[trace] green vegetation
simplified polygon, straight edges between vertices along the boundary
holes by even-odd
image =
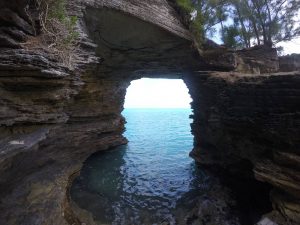
[[[204,41],[204,25],[203,27],[204,22],[203,18],[201,14],[197,14],[197,15],[193,21],[192,22],[190,28],[196,39],[197,43],[201,45]]]
[[[192,12],[194,8],[192,2],[189,0],[176,0],[177,5],[186,12],[188,13]]]
[[[42,29],[42,41],[52,53],[58,56],[58,57],[65,66],[72,68],[73,61],[73,57],[79,35],[80,34],[76,31],[77,17],[75,16],[68,16],[66,10],[66,0],[36,0],[36,4],[40,14],[39,16]]]
[[[242,48],[243,46],[242,41],[240,38],[240,33],[239,29],[235,26],[231,25],[232,26],[227,26],[223,28],[222,32],[222,41],[223,41],[225,46],[236,49]]]
[[[196,17],[190,17],[190,28],[196,38],[197,42],[201,43],[205,36],[212,37],[216,35],[220,36],[225,46],[232,48],[237,48],[250,47],[254,45],[264,45],[273,46],[278,42],[290,40],[296,37],[300,36],[300,11],[299,13],[300,4],[300,0],[213,0],[176,0],[177,5],[187,14],[197,12]]]
[[[237,31],[237,33],[231,34],[225,33],[225,36],[223,36],[225,30],[221,31],[224,43],[226,44],[228,38],[235,38],[235,43],[231,46],[227,47],[233,47],[237,46],[250,47],[254,45],[263,45],[273,46],[278,42],[290,40],[300,35],[299,16],[300,1],[298,0],[227,0],[227,5],[224,11],[233,21],[232,27]]]
[[[177,5],[181,8],[186,15],[186,16],[191,17],[191,13],[193,13],[194,12],[196,16],[190,20],[189,21],[189,28],[193,35],[198,45],[202,46],[200,45],[203,43],[204,37],[204,32],[203,25],[204,23],[202,14],[198,11],[197,10],[191,0],[176,0]]]

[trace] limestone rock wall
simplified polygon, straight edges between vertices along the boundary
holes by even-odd
[[[279,71],[279,64],[278,60],[277,51],[275,48],[271,48],[267,46],[262,45],[260,46],[255,46],[251,48],[236,51],[236,53],[239,58],[237,67],[237,71],[242,72],[250,73],[250,72],[258,74],[269,73],[274,73]]]
[[[150,0],[146,1],[132,0],[92,0],[87,4],[91,7],[96,8],[101,8],[105,7],[116,10],[124,12],[147,22],[151,23],[176,35],[177,36],[187,39],[192,40],[190,32],[186,29],[180,21],[176,12],[173,8],[169,5],[167,0]]]
[[[205,71],[214,67],[205,62],[193,47],[189,31],[184,27],[174,9],[164,0],[139,1],[135,0],[76,0],[68,2],[68,14],[78,16],[77,31],[81,34],[72,69],[66,67],[45,49],[39,48],[33,41],[38,34],[33,31],[33,27],[38,30],[26,13],[25,8],[35,13],[35,8],[26,1],[2,1],[0,3],[0,186],[0,224],[80,224],[80,220],[70,208],[67,190],[72,178],[80,169],[85,159],[94,152],[107,149],[128,142],[122,135],[125,120],[121,115],[125,93],[130,81],[144,76],[151,77],[184,78],[193,97],[194,121],[192,128],[195,139],[194,155],[204,164],[234,165],[239,160],[248,160],[253,164],[256,177],[273,185],[275,190],[272,196],[274,207],[295,221],[299,221],[296,216],[299,184],[298,174],[299,124],[299,74],[286,74],[251,76],[199,73],[194,71]],[[226,65],[217,68],[231,68],[230,63],[218,60],[219,64]],[[34,24],[38,23],[38,16]]]
[[[290,54],[292,55],[283,56],[279,57],[280,72],[281,71],[286,72],[295,71],[299,71],[300,69],[300,54]]]
[[[85,23],[81,20],[85,6],[74,1],[72,14],[77,15],[80,20],[77,28],[80,35],[79,47],[76,52],[75,69],[71,70],[66,67],[45,49],[34,46],[35,34],[32,30],[33,26],[25,11],[28,1],[0,1],[1,10],[0,17],[0,124],[0,147],[1,151],[0,164],[0,224],[73,224],[79,222],[70,210],[67,192],[67,188],[73,174],[80,170],[83,162],[93,152],[107,149],[128,142],[122,135],[124,128],[124,119],[120,114],[123,108],[123,101],[129,81],[125,79],[112,79],[107,76],[97,73],[97,65],[101,61],[95,54],[95,46],[85,32]]]
[[[218,166],[229,169],[242,176],[247,176],[246,164],[252,163],[250,169],[257,180],[270,183],[273,187],[272,195],[273,207],[278,210],[286,219],[274,219],[278,224],[299,223],[300,202],[299,198],[300,188],[299,178],[300,172],[299,168],[300,124],[300,88],[300,72],[262,75],[247,75],[243,74],[214,72],[214,73],[199,72],[185,79],[193,99],[192,106],[194,113],[194,121],[192,125],[192,132],[195,136],[194,143],[194,149],[191,155],[202,164],[212,166]]]
[[[79,47],[76,51],[73,70],[68,68],[45,49],[33,42],[38,34],[32,31],[35,26],[27,15],[25,9],[36,11],[32,5],[27,5],[28,1],[0,1],[1,10],[0,21],[0,145],[1,152],[0,165],[0,224],[37,224],[80,224],[80,221],[70,208],[67,190],[72,178],[80,169],[86,158],[96,151],[106,150],[114,146],[124,144],[128,141],[122,136],[125,121],[121,115],[127,86],[131,80],[141,76],[140,68],[146,68],[146,71],[169,71],[172,63],[158,64],[167,58],[158,58],[176,46],[178,48],[166,57],[172,59],[178,53],[172,64],[191,54],[192,50],[182,51],[189,43],[190,34],[181,24],[172,8],[164,1],[152,1],[153,5],[138,1],[77,1],[69,1],[69,14],[77,16],[79,20],[77,30],[80,35]],[[93,10],[100,12],[103,7],[110,12],[115,10],[115,21],[126,19],[128,27],[131,22],[139,25],[134,36],[138,37],[144,27],[151,39],[144,35],[138,40],[126,36],[121,45],[117,36],[111,38],[120,47],[108,46],[92,41],[97,39],[95,32],[101,18],[94,22],[88,19]],[[121,25],[103,31],[104,34],[118,34]],[[160,37],[164,43],[157,47],[155,37]],[[140,57],[139,67],[132,68]]]
[[[10,1],[0,1],[0,22],[1,20],[0,28],[0,47],[7,47],[11,48],[16,49],[21,47],[20,42],[27,40],[27,35],[34,35],[34,27],[31,25],[30,20],[24,9],[24,8],[28,3],[24,0],[16,1],[18,0],[14,0]]]
[[[124,144],[128,141],[121,135],[124,129],[124,119],[120,114],[123,108],[123,102],[129,81],[125,80],[103,78],[94,73],[83,73],[80,77],[73,73],[66,74],[62,76],[44,73],[39,69],[35,70],[25,70],[11,67],[10,71],[1,70],[0,84],[1,96],[1,112],[0,143],[1,154],[0,163],[0,206],[1,210],[0,217],[0,224],[68,224],[72,224],[74,220],[78,222],[69,210],[69,204],[67,198],[67,189],[70,177],[80,169],[84,160],[95,151],[106,150],[114,146]]]
[[[276,49],[268,47],[263,45],[235,51],[219,46],[216,47],[215,44],[210,44],[211,41],[204,45],[205,48],[202,54],[206,62],[213,67],[214,70],[218,69],[220,71],[234,71],[242,73],[260,74],[267,73],[274,73],[279,71],[279,62]]]

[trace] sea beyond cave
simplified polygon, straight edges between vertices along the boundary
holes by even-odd
[[[193,137],[190,131],[191,115],[191,109],[124,109],[123,114],[127,121],[125,136],[130,142],[126,145],[120,146],[105,152],[100,152],[93,155],[86,161],[80,175],[73,184],[71,191],[72,198],[80,207],[92,212],[94,219],[101,224],[160,224],[165,221],[172,225],[184,218],[195,204],[196,196],[204,192],[209,186],[208,177],[197,168],[194,161],[188,155],[193,146]]]
[[[96,224],[130,225],[153,224],[161,225],[194,224],[199,220],[206,224],[217,224],[222,221],[226,224],[242,224],[246,225],[255,223],[265,211],[270,209],[269,199],[264,199],[255,194],[253,201],[251,203],[252,183],[248,185],[248,194],[241,193],[237,184],[229,191],[219,179],[218,175],[210,173],[195,162],[189,155],[193,147],[193,138],[190,129],[192,110],[188,109],[140,108],[142,109],[125,109],[122,114],[127,120],[125,137],[129,140],[128,144],[112,148],[107,151],[100,151],[90,156],[85,162],[79,176],[74,180],[70,192],[72,200],[81,208],[88,211]],[[241,209],[237,200],[242,200],[247,206]],[[259,201],[255,202],[258,196]]]

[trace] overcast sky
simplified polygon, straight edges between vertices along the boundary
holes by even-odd
[[[131,81],[131,84],[127,90],[125,101],[125,108],[190,108],[190,104],[191,100],[188,90],[183,80],[177,79],[157,79],[141,78],[143,79]]]
[[[290,54],[295,53],[300,54],[300,37],[291,41],[278,43],[277,46],[282,46],[284,49],[284,54]]]

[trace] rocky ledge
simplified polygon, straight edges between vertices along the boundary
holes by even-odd
[[[201,164],[218,166],[229,170],[238,177],[252,176],[261,181],[271,184],[273,188],[270,194],[274,209],[284,217],[283,221],[277,221],[278,224],[299,223],[299,178],[300,172],[298,164],[299,152],[297,147],[300,143],[299,135],[300,124],[299,103],[300,72],[265,74],[258,75],[216,72],[199,72],[186,79],[193,100],[192,107],[194,111],[192,130],[195,137],[195,147],[191,155],[195,157]]]
[[[128,142],[122,135],[125,121],[121,115],[126,89],[132,80],[144,77],[182,78],[186,82],[193,100],[192,107],[194,111],[192,129],[195,139],[195,147],[192,154],[202,165],[225,168],[235,177],[246,177],[252,180],[259,180],[270,185],[272,190],[267,192],[273,204],[273,210],[264,221],[273,221],[279,224],[299,224],[299,186],[299,154],[300,76],[299,72],[287,73],[275,73],[278,69],[278,59],[274,54],[274,50],[264,50],[264,57],[256,61],[253,52],[262,51],[254,48],[250,51],[235,52],[217,49],[211,50],[200,56],[193,45],[191,35],[170,3],[165,0],[140,1],[136,0],[109,0],[69,1],[68,14],[78,16],[77,29],[80,39],[74,58],[74,65],[72,69],[65,66],[45,49],[38,48],[38,43],[32,42],[38,34],[32,30],[38,20],[33,25],[32,18],[28,18],[28,10],[32,10],[34,15],[36,9],[25,0],[0,1],[0,18],[0,138],[0,224],[81,224],[79,212],[73,208],[68,195],[68,186],[81,167],[84,160],[94,152],[108,149]],[[233,73],[228,70],[252,72],[256,74]],[[209,70],[223,70],[228,72],[207,72]],[[273,74],[259,74],[267,72]]]

